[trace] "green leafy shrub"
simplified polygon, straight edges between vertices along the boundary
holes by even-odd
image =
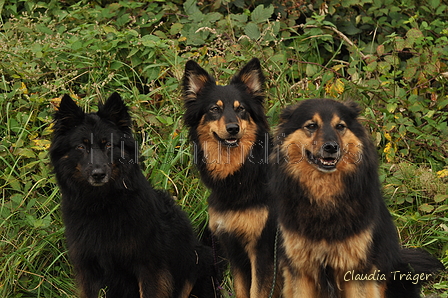
[[[183,109],[180,100],[179,84],[186,60],[195,59],[213,73],[219,83],[226,83],[234,72],[255,55],[261,59],[267,79],[266,87],[268,96],[266,108],[272,127],[277,126],[280,108],[305,98],[324,97],[357,100],[364,108],[363,118],[377,146],[382,163],[380,171],[384,192],[404,245],[425,247],[448,264],[447,229],[448,97],[448,36],[447,5],[441,0],[418,1],[414,0],[310,1],[196,1],[36,1],[13,0],[0,2],[0,154],[0,182],[2,193],[0,204],[0,296],[5,297],[75,297],[74,287],[63,238],[63,227],[59,211],[59,195],[47,156],[51,132],[51,116],[61,94],[70,92],[86,110],[96,109],[96,102],[117,89],[130,105],[142,157],[141,161],[145,174],[156,187],[168,189],[189,214],[197,230],[201,231],[207,218],[206,191],[194,168],[186,130],[181,123]],[[448,298],[448,282],[445,274],[426,290]],[[231,290],[227,276],[224,295]]]

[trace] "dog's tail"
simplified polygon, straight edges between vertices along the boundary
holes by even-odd
[[[387,297],[394,298],[420,298],[420,293],[421,285],[425,282],[435,277],[436,272],[445,269],[442,263],[423,249],[401,249],[401,262],[395,266],[387,286]]]

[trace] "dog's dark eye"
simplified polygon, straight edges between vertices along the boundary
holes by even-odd
[[[221,109],[217,106],[213,106],[210,108],[210,112],[214,113],[218,113],[220,110]]]
[[[236,109],[236,112],[244,112],[245,110],[245,108],[244,107],[240,105],[240,107],[239,105]]]
[[[80,144],[76,146],[76,150],[81,150],[82,151],[86,149],[85,145],[81,144]]]
[[[313,131],[317,129],[318,127],[318,125],[314,123],[311,123],[307,125],[304,127],[308,130]]]
[[[108,141],[105,145],[105,149],[111,149],[112,148],[112,144],[109,142]]]
[[[336,128],[336,130],[342,131],[347,127],[343,124],[337,124],[335,128]]]

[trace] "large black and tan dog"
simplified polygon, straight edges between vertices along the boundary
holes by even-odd
[[[284,278],[283,297],[304,297],[311,298],[324,297],[367,298],[398,297],[408,298],[419,297],[419,282],[426,279],[435,271],[442,268],[440,262],[428,254],[420,250],[400,248],[395,227],[381,195],[377,167],[377,156],[375,148],[364,128],[357,120],[360,110],[354,102],[345,104],[328,99],[313,99],[285,109],[281,116],[281,122],[275,135],[275,148],[270,158],[274,168],[271,180],[273,194],[278,202],[279,222],[282,238],[282,270]]]
[[[126,107],[118,94],[114,93],[97,112],[86,114],[67,94],[63,97],[58,110],[55,114],[54,134],[50,151],[50,156],[62,195],[62,208],[69,254],[83,298],[96,298],[101,291],[105,291],[107,298],[188,298],[191,292],[194,297],[213,298],[214,294],[212,278],[209,273],[213,268],[213,257],[211,249],[201,245],[195,236],[187,216],[167,193],[153,189],[142,173],[138,161],[138,148],[131,131],[131,119]]]
[[[262,298],[270,295],[274,277],[274,247],[276,228],[275,217],[271,211],[267,184],[268,178],[267,173],[269,145],[268,125],[263,106],[264,96],[263,87],[264,79],[259,60],[254,58],[235,75],[228,86],[217,85],[212,77],[194,61],[187,61],[183,82],[183,88],[186,111],[184,118],[186,125],[190,127],[189,136],[194,145],[194,158],[204,183],[212,192],[208,199],[209,207],[209,227],[222,245],[229,260],[234,281],[234,289],[238,298]],[[279,292],[278,286],[273,297],[277,296]]]

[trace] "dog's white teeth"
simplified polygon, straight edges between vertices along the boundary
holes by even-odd
[[[336,164],[336,160],[330,160],[320,159],[320,162],[325,165],[332,166],[330,165],[334,165]]]
[[[232,144],[237,143],[237,139],[226,139],[225,141],[230,144]]]

